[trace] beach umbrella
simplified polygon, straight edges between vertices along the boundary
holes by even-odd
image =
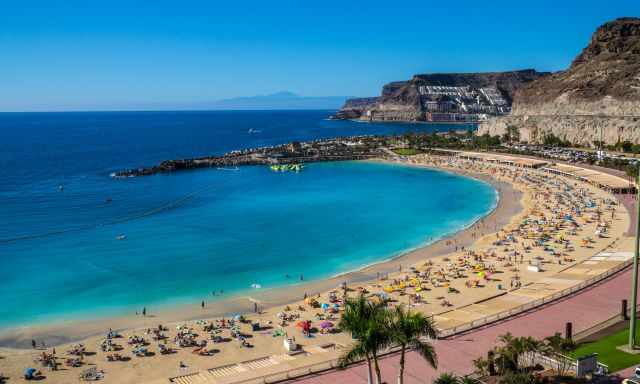
[[[320,328],[325,329],[333,327],[334,324],[332,322],[328,321],[324,320],[326,321],[322,321],[319,325],[320,325]]]

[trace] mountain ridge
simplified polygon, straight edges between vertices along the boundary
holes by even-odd
[[[600,140],[612,145],[622,140],[640,144],[640,18],[624,17],[605,23],[596,29],[587,45],[566,70],[560,71],[527,84],[516,92],[511,115],[492,119],[481,125],[478,134],[502,135],[509,125],[519,127],[521,139],[528,142],[537,143],[543,142],[546,136],[552,135],[578,145],[591,145]]]

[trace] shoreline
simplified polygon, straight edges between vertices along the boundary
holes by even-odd
[[[423,260],[449,254],[452,250],[447,241],[455,241],[458,246],[468,246],[476,242],[471,233],[483,226],[488,233],[493,233],[511,222],[513,218],[523,211],[521,200],[523,193],[517,190],[509,183],[497,180],[485,174],[376,159],[367,161],[381,162],[400,166],[421,167],[451,173],[488,183],[497,191],[497,203],[490,212],[477,218],[468,226],[425,245],[404,251],[387,259],[364,266],[352,271],[346,271],[327,278],[260,291],[252,292],[250,296],[240,293],[227,298],[210,302],[210,307],[203,309],[196,302],[192,305],[168,305],[157,312],[152,312],[146,317],[130,315],[75,319],[60,321],[50,325],[39,324],[20,327],[13,327],[0,331],[0,348],[8,350],[29,350],[32,338],[44,342],[50,347],[83,340],[103,333],[108,327],[120,331],[147,328],[153,325],[181,322],[225,316],[240,313],[252,313],[254,302],[259,303],[259,309],[263,311],[274,307],[292,303],[300,300],[304,294],[318,294],[335,288],[345,281],[349,284],[371,282],[376,280],[378,274],[386,274],[398,271],[400,265],[407,267]]]
[[[372,120],[354,119],[350,119],[334,118],[334,120],[330,117],[325,119],[331,121],[349,121],[359,123],[369,123],[373,124],[377,123],[390,124],[423,124],[446,125],[450,124],[463,125],[479,125],[486,121],[422,121],[400,120]]]

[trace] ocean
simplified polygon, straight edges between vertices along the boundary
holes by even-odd
[[[460,129],[460,125],[391,124],[325,120],[331,111],[221,111],[212,112],[0,113],[0,293],[0,328],[94,316],[120,315],[139,308],[211,301],[210,291],[225,290],[225,297],[250,291],[253,283],[264,289],[298,283],[301,274],[305,281],[324,278],[394,256],[465,227],[494,208],[496,195],[492,187],[480,181],[436,171],[386,164],[355,162],[310,164],[300,173],[276,173],[263,166],[241,167],[238,171],[209,169],[124,179],[109,177],[114,171],[156,164],[162,160],[218,154],[231,150],[338,136]],[[249,135],[249,128],[260,132]]]

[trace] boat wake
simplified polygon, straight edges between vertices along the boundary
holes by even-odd
[[[179,199],[167,203],[158,207],[136,214],[131,215],[100,223],[90,224],[69,228],[42,233],[19,236],[11,238],[0,239],[0,244],[6,244],[15,242],[31,240],[66,234],[70,233],[84,231],[109,226],[115,225],[142,219],[174,209],[184,205],[202,193],[212,190],[214,186],[210,186],[187,195]]]

